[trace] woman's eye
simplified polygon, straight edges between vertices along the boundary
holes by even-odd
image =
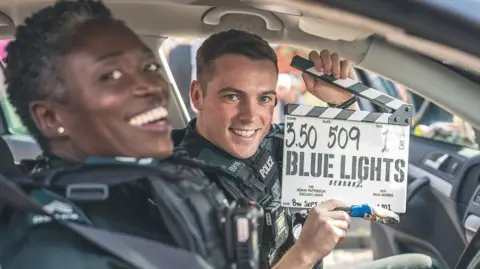
[[[111,75],[112,79],[116,79],[115,80],[120,78],[122,75],[122,73],[120,71],[116,70],[114,71],[113,71]]]
[[[160,69],[160,65],[156,63],[154,63],[146,65],[144,69],[145,69],[145,71],[151,72],[155,72],[159,70]]]
[[[100,79],[102,81],[112,80],[116,80],[122,77],[122,72],[118,70],[114,70],[114,71],[108,73],[101,76]]]

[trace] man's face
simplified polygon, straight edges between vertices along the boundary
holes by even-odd
[[[214,72],[205,89],[202,90],[198,82],[192,84],[191,94],[193,104],[198,111],[197,131],[208,140],[232,155],[240,159],[249,158],[255,153],[270,127],[275,105],[275,91],[278,75],[275,65],[271,60],[254,60],[244,56],[235,54],[225,54],[213,62]]]

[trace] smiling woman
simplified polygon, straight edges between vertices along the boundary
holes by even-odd
[[[15,40],[8,45],[7,67],[6,76],[8,86],[7,91],[11,101],[31,133],[38,141],[46,155],[53,155],[75,161],[81,161],[87,156],[95,155],[110,156],[167,156],[171,154],[172,144],[169,137],[170,125],[167,119],[166,107],[169,97],[169,90],[153,52],[128,28],[120,21],[113,19],[108,11],[101,5],[90,3],[92,10],[73,10],[78,14],[73,18],[61,17],[48,31],[49,39],[40,38],[41,31],[31,32],[20,26]],[[51,16],[56,16],[54,8],[46,11]],[[148,143],[136,143],[140,140]],[[36,22],[32,21],[32,28]]]

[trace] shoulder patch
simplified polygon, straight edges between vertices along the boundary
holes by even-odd
[[[48,190],[44,189],[32,190],[29,195],[35,200],[42,205],[44,210],[53,216],[57,220],[71,221],[78,222],[84,224],[90,224],[90,220],[86,216],[80,209],[67,199]],[[48,223],[52,221],[51,217],[43,214],[37,213],[29,213],[26,215],[27,219],[27,223],[31,226],[36,226],[41,224]]]

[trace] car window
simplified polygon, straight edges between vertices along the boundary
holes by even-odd
[[[3,68],[5,67],[5,62],[3,61],[6,56],[6,52],[5,48],[12,39],[4,39],[0,41],[0,62],[2,70],[0,74],[0,106],[2,110],[7,125],[8,132],[14,134],[21,134],[28,135],[28,130],[23,124],[20,118],[17,114],[14,108],[8,100],[8,97],[5,88],[3,72]]]
[[[3,113],[5,116],[8,127],[10,133],[15,134],[19,134],[28,135],[29,133],[27,129],[23,124],[20,118],[11,104],[6,98],[2,98],[0,102],[2,107]]]
[[[16,134],[22,134],[27,135],[29,130],[25,127],[17,114],[15,110],[8,100],[7,94],[5,90],[5,82],[4,84],[5,79],[3,75],[3,68],[5,68],[5,64],[4,60],[7,55],[6,52],[6,47],[11,40],[12,39],[2,39],[0,42],[0,63],[2,71],[0,74],[0,106],[2,110],[7,125],[7,129],[9,133]]]
[[[371,72],[362,70],[364,82],[370,86],[405,102],[413,105],[414,113],[411,130],[413,135],[424,137],[473,148],[478,148],[477,140],[474,128],[467,122],[437,105],[429,101],[407,89],[402,85],[395,83],[376,74]]]

